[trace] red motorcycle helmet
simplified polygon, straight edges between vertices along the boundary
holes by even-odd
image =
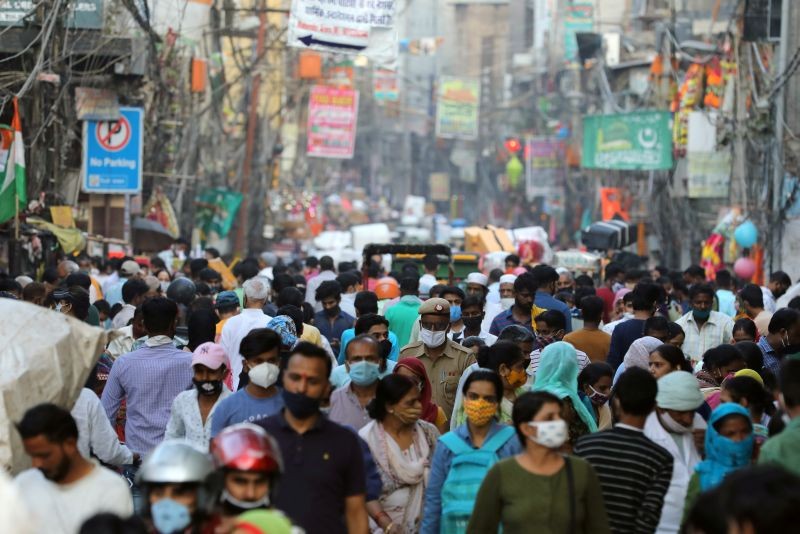
[[[252,472],[262,472],[274,476],[283,473],[283,464],[279,448],[276,442],[262,427],[249,423],[240,423],[226,428],[210,441],[210,451],[218,469]]]

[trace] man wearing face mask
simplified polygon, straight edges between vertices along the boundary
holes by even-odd
[[[234,424],[246,422],[253,423],[279,412],[284,404],[276,383],[280,373],[280,352],[282,340],[279,334],[269,328],[258,328],[251,331],[243,338],[238,351],[243,356],[243,366],[247,371],[248,382],[246,386],[219,402],[215,409],[211,427],[211,437],[217,436],[224,428]]]
[[[442,408],[449,421],[452,413],[459,380],[465,369],[475,362],[475,354],[446,337],[450,327],[450,304],[446,299],[432,298],[424,302],[419,308],[420,322],[420,341],[408,345],[401,350],[401,357],[416,357],[423,362],[432,385],[434,402]]]
[[[215,302],[215,311],[220,320],[216,325],[215,338],[215,342],[219,343],[222,335],[222,329],[229,319],[239,314],[240,310],[240,303],[238,297],[234,291],[223,291],[217,295]]]
[[[704,403],[704,397],[699,388],[696,378],[686,371],[675,371],[661,377],[658,381],[658,392],[656,398],[656,409],[647,418],[644,428],[644,435],[671,454],[674,464],[671,481],[665,497],[657,533],[677,533],[680,529],[689,482],[696,466],[701,460],[696,443],[703,434],[707,426],[702,417],[695,412]]]
[[[293,348],[284,369],[282,394],[286,407],[281,412],[257,423],[267,431],[278,442],[285,465],[285,472],[274,504],[309,534],[366,534],[369,529],[365,498],[366,490],[365,465],[362,450],[356,434],[321,415],[320,401],[327,396],[330,389],[329,377],[333,364],[323,349],[302,341]]]
[[[231,360],[233,384],[234,392],[238,389],[240,375],[242,371],[242,358],[239,351],[239,344],[249,332],[257,328],[264,328],[272,318],[264,313],[262,309],[266,303],[270,292],[270,283],[268,279],[261,277],[255,277],[243,283],[244,299],[244,307],[239,314],[228,319],[221,332],[220,343]]]
[[[562,314],[555,310],[549,310],[536,316],[535,321],[537,328],[536,342],[537,348],[531,352],[531,361],[527,371],[530,376],[534,377],[540,362],[542,350],[549,345],[563,340],[565,335],[565,329],[564,318]],[[579,370],[582,371],[591,361],[586,353],[575,348]]]
[[[378,380],[386,373],[386,360],[380,353],[380,347],[377,341],[367,334],[361,334],[348,343],[345,366],[350,378],[350,383],[338,388],[332,393],[330,401],[331,407],[329,415],[330,420],[343,425],[349,426],[357,431],[371,421],[365,406],[375,397]]]
[[[329,341],[335,354],[339,353],[341,336],[343,332],[348,329],[353,327],[355,319],[351,316],[341,310],[340,306],[341,300],[341,285],[335,280],[322,282],[316,291],[315,298],[321,305],[323,309],[315,314],[314,321],[315,326],[319,329],[321,334]]]
[[[769,324],[769,333],[763,334],[757,343],[764,356],[764,368],[772,372],[776,378],[780,378],[782,360],[786,356],[800,352],[800,313],[796,310],[789,308],[784,308],[777,311],[772,317]]]
[[[248,423],[241,423],[227,428],[211,441],[210,451],[216,466],[222,475],[222,489],[220,497],[220,507],[224,523],[229,523],[231,519],[250,510],[271,508],[277,494],[277,487],[283,471],[283,463],[277,443],[262,427]]]
[[[531,316],[533,308],[534,296],[536,294],[537,288],[534,277],[529,273],[525,273],[516,278],[513,284],[514,302],[510,308],[496,316],[492,322],[489,331],[492,334],[497,336],[507,326],[514,324],[520,325],[534,332]]]
[[[441,292],[440,297],[448,301],[450,305],[450,331],[447,336],[452,339],[454,335],[460,340],[464,329],[464,324],[462,318],[462,303],[465,297],[464,293],[460,288],[452,286],[445,286]]]
[[[685,339],[682,349],[686,356],[691,359],[693,364],[697,363],[706,351],[729,341],[733,330],[733,319],[722,313],[712,310],[715,292],[711,285],[699,283],[692,286],[689,293],[692,310],[677,320],[676,323],[681,326],[685,333]]]
[[[461,302],[461,320],[463,327],[459,332],[454,331],[454,324],[451,322],[451,331],[447,336],[458,343],[469,337],[477,337],[483,340],[487,346],[491,346],[497,341],[497,337],[482,329],[485,315],[483,309],[481,297],[476,295],[469,295]]]
[[[399,350],[396,345],[391,342],[392,336],[389,330],[389,322],[383,317],[376,314],[367,314],[360,317],[356,322],[354,333],[354,337],[370,336],[378,345],[380,358],[379,367],[379,379],[392,373],[397,363],[396,360],[390,360],[392,353],[399,354]],[[347,353],[345,349],[345,359],[342,364],[333,369],[330,380],[333,387],[338,389],[347,386],[351,381],[351,375],[347,364]],[[354,340],[350,339],[346,347]]]
[[[198,346],[192,354],[193,383],[195,387],[178,395],[173,402],[170,419],[165,432],[165,439],[182,439],[200,450],[207,450],[211,434],[212,421],[215,409],[221,401],[232,394],[222,383],[228,371],[225,364],[227,358],[223,348],[218,344],[207,342]]]

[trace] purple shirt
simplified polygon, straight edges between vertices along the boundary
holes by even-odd
[[[171,343],[153,347],[145,346],[135,351],[125,354],[116,360],[112,367],[101,399],[103,407],[110,421],[114,422],[122,400],[126,398],[126,423],[125,430],[126,444],[132,451],[143,455],[148,453],[163,440],[173,401],[178,394],[192,387],[191,353],[179,350]]]

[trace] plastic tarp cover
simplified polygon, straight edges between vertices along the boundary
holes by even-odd
[[[105,345],[106,335],[103,330],[43,307],[12,299],[0,298],[0,316],[4,317],[0,325],[0,337],[3,341],[0,351],[0,446],[0,464],[15,474],[29,467],[30,463],[13,423],[19,421],[28,409],[40,403],[52,403],[71,409]]]

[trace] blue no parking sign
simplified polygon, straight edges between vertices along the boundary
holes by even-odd
[[[85,121],[83,127],[83,148],[82,181],[84,191],[92,193],[136,193],[141,191],[142,183],[142,151],[143,145],[142,108],[120,107],[120,119],[113,121]]]

